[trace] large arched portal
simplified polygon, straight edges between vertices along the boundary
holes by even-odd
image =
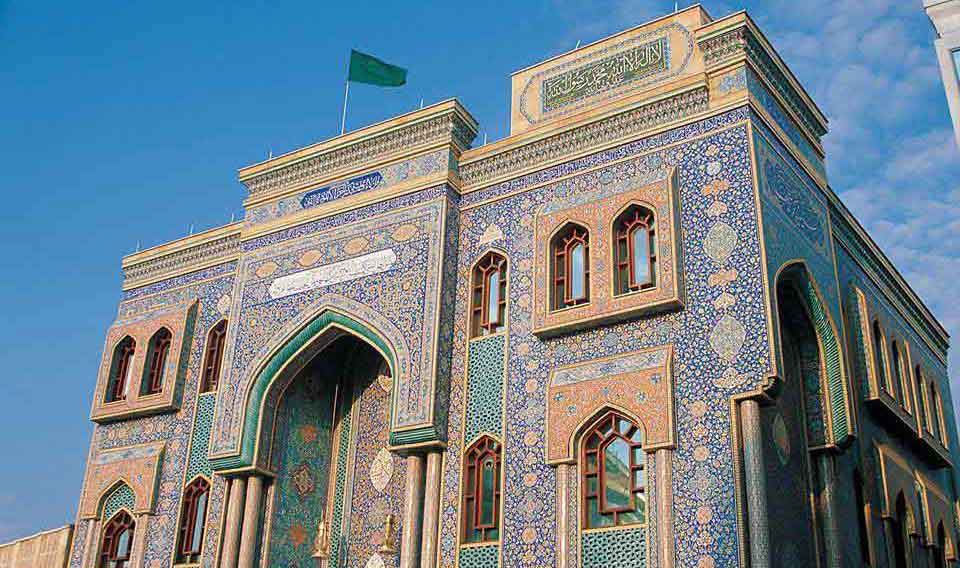
[[[402,461],[387,450],[389,441],[391,374],[389,362],[379,350],[359,336],[333,329],[318,339],[321,347],[310,359],[270,388],[276,390],[276,405],[266,405],[261,424],[265,446],[259,449],[274,475],[265,494],[262,554],[269,566],[315,566],[317,551],[329,556],[328,566],[364,565],[383,545],[387,516],[393,516],[393,527],[398,526],[402,505]],[[394,559],[384,558],[386,566]]]
[[[763,427],[767,433],[764,438],[764,449],[767,456],[767,486],[774,488],[767,496],[771,518],[778,519],[771,527],[774,563],[811,565],[832,563],[837,552],[828,530],[817,529],[831,524],[831,515],[828,479],[832,471],[830,464],[821,463],[822,449],[833,440],[826,396],[834,336],[829,333],[830,327],[822,315],[825,311],[811,279],[803,264],[788,266],[779,275],[775,288],[779,344],[779,387],[772,403],[762,410]]]

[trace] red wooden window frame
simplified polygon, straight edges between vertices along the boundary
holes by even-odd
[[[574,306],[588,302],[590,295],[590,277],[589,231],[585,228],[571,223],[556,235],[552,241],[552,266],[551,275],[553,290],[553,310]],[[583,277],[584,283],[584,294],[580,297],[573,297],[571,293],[573,278],[571,251],[578,244],[583,245],[584,255]]]
[[[126,396],[125,392],[136,348],[136,342],[132,337],[126,336],[115,346],[113,363],[109,382],[105,399],[107,403],[124,400]]]
[[[507,302],[506,294],[507,290],[507,262],[504,257],[494,252],[489,252],[478,262],[473,271],[472,294],[472,316],[471,336],[476,337],[495,334],[505,327]],[[490,280],[494,274],[498,275],[498,304],[496,312],[497,319],[491,322],[489,301],[490,293]]]
[[[171,346],[172,340],[172,334],[167,328],[163,327],[154,334],[149,343],[150,347],[148,358],[147,376],[143,386],[142,395],[152,395],[160,393],[163,387],[163,382],[164,370]]]
[[[464,468],[463,523],[464,541],[470,543],[495,541],[499,539],[499,530],[501,503],[501,459],[502,447],[499,442],[488,436],[482,436],[465,453]],[[485,496],[483,491],[481,471],[482,466],[489,458],[494,461],[493,508],[493,520],[489,523],[482,523],[482,504]]]
[[[218,387],[226,338],[227,326],[227,320],[222,320],[212,328],[208,334],[204,360],[201,393],[216,391]]]
[[[135,523],[131,516],[126,511],[120,510],[105,526],[100,551],[101,549],[99,568],[125,568],[129,566],[134,543]],[[122,535],[129,530],[129,543],[124,555],[118,550]]]
[[[647,209],[638,205],[633,205],[620,215],[615,224],[615,241],[614,245],[616,284],[616,294],[620,295],[651,288],[656,287],[656,267],[657,259],[655,249],[655,215]],[[649,282],[638,282],[635,270],[637,254],[645,254],[649,268],[650,278]],[[635,251],[633,235],[640,230],[647,231],[651,249],[647,251]],[[627,276],[625,287],[623,276],[625,272]]]
[[[184,492],[181,518],[178,535],[177,563],[196,563],[200,561],[201,557],[205,532],[205,521],[209,505],[210,483],[202,477],[198,477],[188,485]],[[201,499],[203,499],[203,513],[198,512]],[[197,534],[198,523],[200,528],[199,534]],[[194,541],[196,535],[199,542]]]
[[[642,431],[634,422],[616,411],[610,411],[600,419],[583,435],[581,443],[582,452],[581,460],[583,475],[583,520],[585,528],[596,528],[646,524],[647,509],[643,511],[642,520],[630,522],[621,519],[621,514],[638,512],[638,498],[645,498],[645,454],[642,449],[643,440]],[[610,507],[606,502],[606,483],[605,452],[608,446],[617,439],[625,441],[629,447],[630,459],[630,498],[629,505],[625,507]],[[597,510],[601,516],[612,516],[611,523],[595,527],[591,526],[590,507],[592,501],[598,501]],[[637,477],[642,477],[643,483],[637,484]],[[625,432],[621,431],[620,422],[625,425]]]

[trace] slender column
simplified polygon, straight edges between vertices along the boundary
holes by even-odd
[[[749,532],[751,568],[769,568],[769,532],[764,463],[763,459],[759,404],[754,400],[744,400],[741,404],[741,429],[743,441],[743,455]]]
[[[224,568],[236,568],[239,551],[240,537],[240,526],[242,521],[246,488],[246,478],[233,478],[230,482],[228,508],[227,508],[224,539],[220,567]]]
[[[674,541],[673,490],[672,476],[673,468],[673,451],[668,449],[658,449],[656,453],[656,466],[657,532],[659,544],[660,568],[673,568],[675,555]]]
[[[418,568],[422,519],[422,510],[424,488],[423,484],[424,472],[424,460],[422,456],[411,455],[406,458],[407,474],[405,486],[404,512],[402,538],[400,554],[400,568]]]
[[[823,529],[827,560],[827,565],[831,568],[841,566],[842,558],[839,540],[839,530],[836,512],[836,479],[833,456],[823,453],[817,457],[817,463],[823,488],[822,500],[824,521]]]
[[[255,556],[259,534],[263,485],[263,477],[256,475],[250,475],[247,480],[245,502],[239,551],[238,568],[255,568]]]
[[[569,546],[569,509],[570,505],[569,484],[568,476],[570,475],[570,468],[569,464],[560,464],[557,468],[557,562],[557,568],[568,568]]]
[[[438,543],[441,473],[442,453],[438,451],[428,453],[426,463],[426,476],[423,512],[423,539],[421,555],[421,568],[434,568],[437,561]]]
[[[85,568],[96,566],[95,559],[96,551],[100,543],[98,541],[100,537],[101,523],[99,519],[94,519],[89,521],[90,527],[86,536],[84,556],[82,566]]]
[[[147,527],[149,515],[145,514],[141,514],[134,517],[135,525],[133,548],[129,565],[135,567],[139,567],[144,565],[144,559],[146,548]]]

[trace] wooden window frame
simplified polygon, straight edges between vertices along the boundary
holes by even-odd
[[[589,230],[585,227],[575,223],[568,223],[562,230],[555,235],[551,241],[551,268],[552,310],[558,310],[588,303],[590,299],[590,263]],[[573,279],[572,260],[571,250],[577,245],[583,245],[584,254],[584,268],[583,272],[584,286],[584,294],[580,297],[572,297],[571,292]],[[562,275],[557,268],[563,267]]]
[[[484,435],[473,443],[464,455],[463,520],[463,539],[465,543],[486,543],[500,541],[500,533],[502,466],[502,445],[492,437]],[[493,458],[495,465],[493,503],[493,523],[481,523],[481,509],[484,496],[482,484],[481,466],[489,458]],[[472,521],[467,523],[468,518]]]
[[[218,389],[226,341],[227,327],[228,322],[224,319],[219,322],[208,332],[203,367],[203,373],[201,383],[201,393],[212,392]]]
[[[895,339],[890,342],[891,356],[891,368],[893,379],[897,386],[900,395],[897,401],[908,414],[912,414],[912,410],[909,398],[910,388],[910,384],[907,378],[908,374],[905,366],[906,360],[902,342]]]
[[[614,265],[615,295],[619,296],[643,290],[655,288],[657,284],[657,257],[655,249],[656,235],[656,218],[653,212],[642,206],[634,204],[629,207],[618,216],[614,224]],[[652,249],[645,252],[650,276],[649,282],[639,283],[635,272],[637,251],[634,246],[634,233],[640,230],[648,231],[648,237]],[[623,271],[627,273],[627,288],[623,289],[621,275]]]
[[[931,405],[933,414],[934,426],[934,435],[937,439],[944,447],[949,449],[949,445],[945,419],[944,420],[943,405],[939,390],[935,380],[932,379],[929,381],[930,385]]]
[[[132,516],[125,510],[120,510],[105,525],[101,542],[98,564],[99,568],[129,568],[134,546],[136,523]],[[126,530],[130,531],[129,547],[126,556],[122,558],[117,558],[119,538]]]
[[[886,343],[882,327],[879,321],[875,319],[871,326],[871,340],[874,352],[872,365],[876,370],[878,387],[896,400],[896,388],[890,375],[887,368]]]
[[[173,335],[167,327],[162,327],[153,334],[148,344],[149,348],[146,369],[141,394],[145,396],[160,394],[163,390],[164,372],[172,344]]]
[[[637,498],[641,495],[646,496],[646,474],[643,475],[644,484],[636,485],[636,471],[646,472],[646,455],[643,449],[643,432],[636,423],[619,412],[611,411],[596,421],[583,435],[580,442],[581,450],[580,460],[582,471],[582,479],[583,495],[581,501],[583,526],[588,529],[646,525],[649,511],[645,507],[642,522],[620,523],[620,515],[637,511]],[[624,440],[629,445],[630,461],[630,497],[629,506],[617,508],[607,506],[605,486],[605,450],[616,439]],[[596,498],[598,504],[599,515],[613,515],[612,524],[596,527],[590,526],[590,502]],[[621,434],[617,426],[618,419],[626,422],[629,426],[627,434]],[[590,442],[593,437],[600,438],[595,449],[590,449]],[[596,492],[590,491],[590,479],[597,479]],[[612,422],[610,433],[602,434],[602,428]],[[631,439],[636,432],[640,432],[640,441],[636,442]],[[595,456],[595,468],[590,468],[590,455]],[[639,449],[640,461],[634,459]]]
[[[104,399],[105,403],[119,402],[126,399],[126,391],[128,382],[132,371],[133,361],[136,351],[136,342],[129,334],[119,341],[114,349],[114,354],[113,361]]]
[[[495,334],[503,330],[506,324],[507,308],[507,290],[508,264],[506,258],[496,252],[490,251],[475,266],[472,277],[471,316],[471,337],[478,337]],[[489,315],[490,311],[489,301],[490,285],[490,279],[495,273],[499,274],[497,321],[490,321]]]
[[[208,514],[210,503],[210,491],[211,487],[209,481],[203,477],[196,477],[184,490],[180,524],[178,528],[177,563],[185,564],[200,563],[202,555],[204,540],[206,533],[206,518]],[[198,518],[197,509],[200,498],[206,496],[202,519]],[[197,523],[200,523],[199,543],[194,542],[193,538],[196,531]]]
[[[930,406],[927,400],[927,394],[926,381],[924,377],[923,371],[920,365],[914,365],[914,387],[917,393],[917,414],[921,422],[921,428],[931,435],[933,434],[933,429],[932,416],[930,412]]]

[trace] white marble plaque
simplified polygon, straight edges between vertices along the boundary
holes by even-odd
[[[271,284],[268,291],[271,297],[276,299],[344,282],[358,278],[387,271],[397,262],[397,256],[391,248],[380,251],[290,274],[275,279]]]

